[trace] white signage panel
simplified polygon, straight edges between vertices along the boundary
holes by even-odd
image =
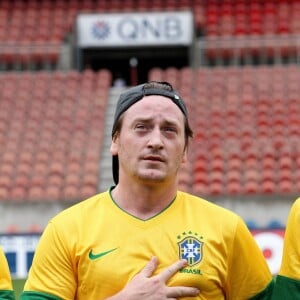
[[[77,18],[77,42],[78,46],[83,48],[96,47],[112,47],[145,46],[191,45],[193,37],[193,14],[189,11],[184,11],[180,12],[167,12],[145,13],[100,14],[80,14]]]
[[[0,244],[7,258],[12,278],[26,278],[31,265],[34,253],[40,238],[40,235],[36,234],[30,235],[19,235],[0,235]]]

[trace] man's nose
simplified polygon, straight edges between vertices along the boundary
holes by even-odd
[[[161,131],[158,129],[153,129],[150,134],[148,144],[150,147],[157,148],[161,148],[163,146],[162,135]]]

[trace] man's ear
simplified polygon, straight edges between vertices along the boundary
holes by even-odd
[[[119,135],[115,134],[112,139],[112,140],[110,148],[110,152],[112,156],[117,155],[118,153],[118,136]]]
[[[187,158],[187,148],[185,148],[182,159],[182,163],[186,163],[188,159]]]

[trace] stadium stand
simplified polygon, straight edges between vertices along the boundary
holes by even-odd
[[[105,135],[105,117],[108,112],[109,94],[113,80],[113,70],[103,69],[77,71],[71,66],[63,71],[62,56],[71,56],[76,16],[84,12],[98,13],[143,12],[191,10],[194,16],[196,55],[190,65],[180,68],[175,65],[163,68],[158,65],[149,69],[148,79],[168,80],[179,90],[187,103],[195,133],[195,137],[189,148],[189,162],[182,167],[179,180],[181,189],[201,195],[217,198],[235,199],[249,196],[294,198],[300,191],[300,126],[299,122],[300,66],[300,0],[259,1],[235,0],[152,0],[82,0],[0,0],[0,203],[28,204],[51,203],[63,203],[70,204],[85,198],[101,190],[100,185],[102,152]],[[25,229],[35,231],[43,226],[34,222]],[[13,224],[7,227],[9,232],[23,230]],[[248,223],[254,228],[254,220]]]
[[[0,58],[1,68],[6,70],[13,68],[29,68],[34,69],[47,67],[51,69],[55,68],[59,61],[62,44],[74,30],[75,19],[78,13],[107,13],[133,11],[164,11],[189,9],[194,7],[197,26],[200,30],[203,20],[202,1],[188,1],[184,0],[178,1],[163,1],[161,0],[152,2],[141,0],[137,1],[125,0],[104,1],[102,0],[95,1],[65,0],[54,1],[18,0],[11,1],[5,0],[0,1],[0,39],[1,37]]]
[[[300,5],[299,1],[208,1],[205,10],[205,23],[204,27],[207,45],[207,55],[214,61],[221,58],[224,60],[235,58],[241,61],[250,60],[255,62],[259,59],[265,62],[276,59],[291,59],[295,57],[297,44],[297,36],[300,32]],[[234,36],[235,40],[231,40],[232,36]],[[263,36],[263,42],[259,39]]]
[[[111,84],[111,73],[105,69],[94,72],[87,70],[81,73],[74,71],[66,72],[56,71],[51,73],[47,72],[18,73],[14,72],[0,74],[1,93],[0,98],[1,124],[1,136],[2,140],[0,154],[0,186],[1,190],[0,201],[73,201],[81,199],[93,194],[98,190],[98,163],[100,159],[103,128],[103,117],[105,112],[108,90]]]
[[[29,68],[33,69],[46,67],[54,69],[58,65],[63,42],[68,40],[74,29],[76,15],[83,12],[96,13],[130,12],[135,11],[143,12],[148,11],[172,11],[189,9],[193,12],[196,36],[205,36],[206,55],[210,61],[234,59],[256,61],[257,56],[266,60],[270,59],[296,56],[297,41],[296,37],[300,32],[300,3],[296,0],[290,1],[286,0],[276,1],[218,1],[192,0],[168,1],[158,0],[150,2],[145,0],[107,1],[100,0],[88,1],[70,0],[56,1],[16,0],[12,1],[4,0],[0,2],[0,32],[1,44],[0,61],[2,69],[17,68]],[[262,44],[259,39],[262,35],[265,39]],[[232,41],[232,36],[236,38]]]

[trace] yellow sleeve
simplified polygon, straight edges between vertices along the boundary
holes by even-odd
[[[13,289],[12,284],[10,272],[8,264],[6,257],[2,248],[0,246],[0,290],[11,290]]]
[[[273,287],[273,279],[265,258],[257,243],[241,218],[239,218],[236,229],[235,235],[231,246],[232,250],[230,253],[228,265],[227,291],[228,299],[236,300],[249,299],[270,299]]]
[[[15,300],[15,297],[13,289],[11,277],[9,268],[8,263],[6,257],[2,248],[0,246],[0,299],[7,300]]]
[[[25,294],[29,292],[37,292],[68,300],[75,299],[76,287],[77,287],[72,255],[70,248],[68,245],[66,237],[63,236],[56,227],[54,223],[50,222],[43,233],[36,249],[31,268],[29,272],[28,278],[25,284],[24,289]]]
[[[300,300],[300,239],[299,235],[300,217],[300,197],[294,203],[291,208],[287,221],[285,234],[284,241],[282,261],[280,270],[278,275],[276,278],[276,282],[273,294],[272,300]]]
[[[281,275],[295,279],[300,281],[300,238],[299,234],[300,230],[300,198],[298,198],[293,205],[290,212],[287,222],[284,240],[283,254],[281,267],[279,273]]]

